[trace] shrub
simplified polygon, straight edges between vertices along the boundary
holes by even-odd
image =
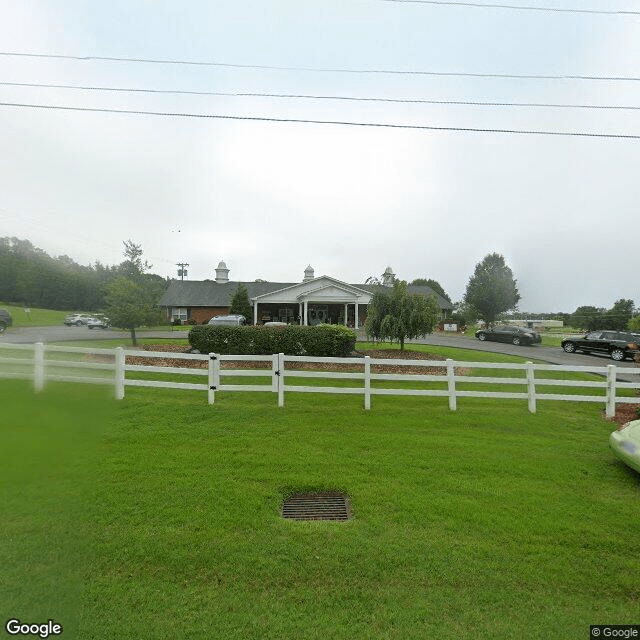
[[[354,332],[341,325],[321,325],[310,327],[291,325],[282,327],[242,326],[207,326],[193,327],[189,332],[189,341],[192,347],[203,353],[270,355],[274,353],[283,353],[289,355],[303,355],[327,357],[344,357],[349,355],[355,347],[356,336]]]

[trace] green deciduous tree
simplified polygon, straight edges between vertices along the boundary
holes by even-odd
[[[432,332],[439,316],[439,309],[433,295],[428,298],[418,294],[409,295],[407,291],[407,283],[403,281],[395,281],[393,287],[379,287],[374,293],[368,307],[365,331],[368,337],[380,341],[388,340],[392,342],[396,341],[400,343],[400,348],[404,349],[404,339],[412,339]]]
[[[629,321],[633,315],[635,307],[634,301],[629,299],[619,299],[614,303],[613,307],[604,314],[605,325],[607,329],[622,330],[626,329]]]
[[[570,323],[572,327],[588,330],[592,330],[602,328],[604,327],[604,319],[605,309],[587,305],[578,307],[570,316]]]
[[[140,245],[129,240],[123,242],[125,247],[124,251],[125,259],[119,266],[119,272],[124,276],[135,280],[139,278],[153,266],[147,262],[142,260],[143,251]]]
[[[159,297],[157,286],[146,286],[141,282],[137,282],[123,276],[119,276],[106,287],[107,291],[105,298],[107,305],[106,312],[113,326],[129,330],[133,345],[137,345],[135,329],[141,326],[158,324],[162,315],[157,305]]]
[[[496,253],[486,255],[481,262],[476,265],[474,273],[468,281],[464,298],[464,302],[476,309],[478,316],[488,324],[494,323],[499,314],[515,308],[520,298],[515,279],[511,270],[506,264],[503,256]]]
[[[247,290],[244,284],[240,283],[234,293],[230,303],[229,313],[234,314],[239,314],[244,316],[248,323],[252,323],[253,314],[252,307],[249,300]]]
[[[640,314],[639,314],[630,319],[628,322],[627,328],[632,331],[635,332],[640,332]]]
[[[158,324],[162,316],[157,304],[164,288],[164,282],[161,277],[144,272],[152,266],[142,259],[142,248],[131,241],[125,243],[125,260],[119,266],[120,275],[107,285],[105,299],[106,305],[106,312],[113,326],[129,330],[131,334],[132,344],[137,345],[135,329],[141,326]]]

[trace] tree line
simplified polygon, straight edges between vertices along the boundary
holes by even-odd
[[[29,241],[11,237],[0,237],[0,300],[6,303],[22,304],[34,307],[61,310],[104,311],[107,305],[106,299],[108,286],[120,276],[130,278],[138,272],[140,265],[135,263],[135,256],[127,255],[127,251],[137,247],[129,241],[125,242],[125,260],[121,263],[113,266],[103,265],[98,261],[88,266],[82,266],[66,255],[53,257],[35,246]],[[155,289],[166,287],[166,280],[159,275],[147,274],[146,278],[155,285]]]

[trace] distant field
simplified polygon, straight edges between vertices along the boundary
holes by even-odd
[[[123,402],[109,401],[105,388],[52,384],[45,393],[33,396],[27,383],[1,381],[0,394],[0,484],[3,490],[3,517],[0,521],[0,610],[24,620],[57,620],[75,638],[263,640],[267,638],[424,640],[587,638],[590,623],[637,624],[640,526],[637,514],[639,476],[613,457],[606,442],[612,426],[601,419],[599,406],[546,402],[533,416],[520,401],[460,400],[456,413],[440,398],[376,397],[374,411],[363,412],[361,397],[290,394],[282,410],[265,394],[223,393],[208,407],[202,393],[132,388]],[[353,518],[346,523],[285,521],[280,517],[281,502],[292,490],[337,488],[350,496]]]
[[[13,305],[0,302],[0,307],[5,308],[11,313],[13,320],[13,327],[38,326],[49,326],[62,325],[65,317],[72,311],[62,311],[30,307],[30,312],[26,314],[22,305]]]
[[[84,313],[91,315],[92,312],[88,312],[76,310],[58,310],[42,309],[34,307],[29,307],[29,313],[25,313],[23,305],[7,304],[0,301],[0,308],[5,308],[11,313],[13,320],[13,327],[26,327],[51,326],[62,325],[66,316],[72,313]],[[150,327],[144,327],[144,330],[163,331],[170,333],[172,329],[171,325],[165,325]],[[189,330],[190,326],[185,327],[179,327],[180,330]]]

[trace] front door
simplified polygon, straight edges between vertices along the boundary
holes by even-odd
[[[328,322],[328,305],[315,305],[309,308],[309,325],[315,325]]]

